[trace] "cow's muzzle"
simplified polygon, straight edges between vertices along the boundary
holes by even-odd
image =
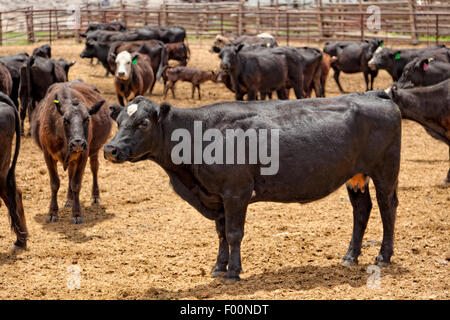
[[[126,159],[126,158],[119,148],[110,144],[106,144],[104,147],[104,158],[114,163],[121,163],[127,160]]]
[[[69,148],[70,152],[72,152],[79,153],[84,151],[87,150],[87,145],[86,140],[77,138],[72,140],[69,143]]]

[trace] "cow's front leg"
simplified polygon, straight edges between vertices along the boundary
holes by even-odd
[[[232,282],[239,281],[240,279],[239,275],[242,270],[240,248],[242,239],[244,235],[244,230],[245,218],[248,201],[250,197],[236,196],[224,200],[225,218],[225,225],[226,239],[230,249],[230,253],[228,261],[228,269],[225,278],[226,282]]]
[[[449,148],[449,170],[447,176],[447,177],[444,181],[444,183],[450,183],[450,146]]]
[[[227,267],[229,258],[229,245],[227,241],[225,227],[225,218],[222,218],[215,221],[216,225],[216,229],[219,239],[219,248],[216,263],[212,270],[212,276],[213,278],[224,276],[227,271]]]
[[[46,218],[46,223],[53,222],[58,222],[58,210],[57,195],[60,185],[60,181],[57,170],[57,162],[46,152],[44,152],[44,157],[48,170],[50,178],[51,194],[51,199],[49,211],[48,215]]]
[[[369,73],[366,71],[363,72],[365,82],[366,84],[366,91],[369,91]]]
[[[83,221],[79,196],[81,188],[83,174],[87,160],[87,156],[83,155],[79,161],[79,162],[73,164],[75,167],[73,171],[73,176],[69,177],[70,181],[70,185],[72,190],[73,197],[72,214],[72,218],[71,222],[74,224],[81,224]]]
[[[91,155],[90,158],[90,165],[93,178],[92,195],[92,204],[100,204],[100,193],[98,183],[98,171],[99,167],[98,152],[96,153]]]

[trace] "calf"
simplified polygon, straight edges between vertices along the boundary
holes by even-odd
[[[450,159],[450,78],[438,84],[432,86],[409,89],[401,89],[395,84],[390,87],[387,91],[391,98],[399,106],[403,118],[417,122],[425,128],[426,132],[436,139],[445,143],[449,146],[449,161]],[[450,183],[450,168],[444,182],[445,183]]]
[[[293,48],[286,47],[268,48],[263,50],[241,51],[244,46],[242,44],[237,47],[230,45],[225,46],[221,51],[218,57],[222,60],[220,66],[223,71],[227,72],[230,76],[235,94],[236,100],[243,100],[243,92],[241,92],[241,85],[247,89],[247,100],[256,100],[258,92],[266,93],[276,91],[279,99],[288,99],[286,89],[292,87],[298,100],[303,97],[303,63],[301,58]]]
[[[405,66],[414,59],[419,57],[426,58],[433,57],[437,60],[446,62],[450,62],[450,57],[449,50],[442,45],[434,45],[426,48],[393,50],[379,47],[368,62],[369,67],[373,70],[385,69],[389,73],[394,81],[398,81],[402,74]]]
[[[0,197],[4,202],[9,212],[11,226],[16,235],[16,240],[12,249],[22,248],[26,248],[28,234],[22,201],[22,194],[20,190],[16,185],[15,170],[18,158],[20,147],[20,119],[16,107],[12,101],[7,95],[0,93],[0,183]],[[10,163],[12,152],[12,147],[14,135],[16,136],[15,148],[11,165]]]
[[[0,62],[0,92],[2,92],[9,96],[10,96],[12,90],[13,84],[12,78],[10,73],[8,69],[4,64]]]
[[[115,62],[115,79],[114,83],[119,103],[123,106],[124,104],[124,98],[127,103],[135,97],[139,95],[142,95],[149,90],[150,86],[153,82],[154,78],[150,59],[145,55],[135,52],[131,54],[127,51],[122,51],[117,56]]]
[[[64,170],[68,169],[69,181],[66,206],[72,206],[72,223],[82,223],[83,221],[79,197],[84,170],[89,157],[93,177],[92,198],[92,203],[99,203],[100,195],[97,178],[99,165],[98,152],[108,138],[112,124],[108,112],[107,104],[99,92],[92,86],[79,80],[71,82],[55,84],[49,89],[45,98],[36,109],[33,115],[32,128],[32,135],[36,143],[42,151],[49,173],[52,196],[48,215],[46,219],[47,222],[58,222],[58,208],[57,195],[60,185],[60,181],[57,170],[57,162],[62,163]]]
[[[105,158],[115,163],[135,162],[147,159],[154,161],[162,167],[169,176],[175,192],[206,217],[215,221],[219,239],[219,250],[213,276],[225,273],[228,280],[238,280],[241,269],[241,242],[244,235],[244,226],[247,207],[251,203],[262,201],[306,203],[325,197],[347,182],[347,188],[353,209],[353,235],[347,252],[343,259],[345,265],[357,263],[365,230],[372,206],[368,185],[369,177],[373,179],[383,224],[383,242],[375,263],[388,264],[393,253],[394,224],[397,204],[397,189],[400,160],[401,130],[401,116],[397,107],[383,91],[360,94],[354,94],[331,98],[305,99],[289,101],[231,102],[222,102],[191,109],[181,109],[165,104],[159,105],[139,96],[125,108],[113,105],[111,116],[117,121],[119,128],[117,134],[104,148]],[[255,152],[259,144],[259,152],[270,152],[273,157],[268,162],[263,155],[258,162]],[[196,157],[199,153],[207,155],[208,165]],[[266,150],[270,138],[271,150]],[[192,153],[197,160],[192,161]],[[217,156],[211,159],[213,153]]]
[[[70,67],[74,65],[76,61],[67,62],[63,59],[55,60],[45,58],[38,56],[31,56],[21,69],[21,76],[19,89],[19,93],[21,105],[20,115],[21,117],[21,124],[22,132],[24,122],[27,112],[31,123],[32,113],[38,102],[42,100],[46,94],[48,88],[54,83],[68,81],[68,74]]]
[[[174,60],[179,61],[180,65],[182,66],[186,66],[188,61],[190,57],[190,51],[188,46],[183,42],[179,42],[175,43],[169,43],[165,45],[167,52],[168,56],[168,60]]]
[[[425,59],[417,58],[407,64],[405,67],[401,77],[397,83],[398,88],[404,88],[402,89],[410,88],[418,86],[429,86],[443,81],[450,78],[450,65],[449,63],[437,61],[429,58]]]
[[[376,39],[371,39],[361,43],[353,42],[355,43],[347,42],[328,42],[326,43],[323,51],[331,56],[337,56],[338,58],[331,66],[334,71],[334,78],[341,93],[344,91],[339,81],[339,76],[341,71],[345,73],[354,73],[363,72],[367,91],[369,90],[369,74],[370,76],[370,90],[373,90],[373,82],[378,73],[378,70],[373,70],[369,68],[368,61],[372,58],[373,54],[380,45],[382,45],[383,41]]]
[[[165,68],[164,72],[165,80],[167,79],[167,83],[164,88],[164,98],[166,98],[168,89],[171,89],[173,98],[175,99],[175,85],[177,81],[191,82],[192,86],[192,99],[194,99],[195,87],[198,91],[198,97],[201,101],[200,84],[210,80],[217,83],[217,72],[211,71],[205,71],[195,68],[191,68],[180,66],[172,68]]]
[[[321,86],[323,91],[321,96],[325,97],[325,91],[326,83],[331,65],[334,62],[339,58],[335,56],[330,56],[329,54],[325,53],[323,53],[322,64],[321,69],[322,67],[321,78]]]

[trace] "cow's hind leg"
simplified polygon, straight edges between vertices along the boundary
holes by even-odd
[[[224,276],[227,271],[227,267],[229,258],[229,247],[226,236],[225,225],[225,218],[222,218],[215,221],[216,225],[216,229],[219,239],[219,248],[216,263],[212,270],[212,277],[219,277]]]
[[[358,263],[358,258],[361,252],[362,241],[372,207],[372,203],[369,190],[369,181],[366,177],[359,175],[363,185],[358,185],[352,182],[353,179],[347,183],[347,189],[353,209],[353,231],[351,240],[346,254],[342,260],[343,264],[347,266],[353,265]]]
[[[444,183],[450,183],[450,146],[449,148],[449,168],[448,172],[447,177],[444,181]]]

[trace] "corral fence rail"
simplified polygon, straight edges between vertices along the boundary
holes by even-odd
[[[121,2],[120,6],[105,8],[101,8],[96,5],[85,5],[80,7],[70,6],[65,10],[51,9],[36,9],[30,7],[0,12],[0,45],[33,43],[39,41],[49,41],[65,38],[75,38],[80,40],[79,34],[84,31],[90,22],[108,22],[116,20],[123,21],[131,31],[146,25],[162,26],[179,25],[185,27],[189,37],[212,38],[219,34],[226,35],[257,34],[265,32],[270,33],[287,44],[291,41],[302,41],[311,42],[335,40],[360,40],[377,37],[388,43],[408,43],[412,44],[442,42],[450,42],[450,5],[446,2],[420,5],[414,0],[379,1],[351,3],[323,4],[321,0],[310,1],[310,6],[295,7],[283,5],[267,6],[250,6],[243,1],[235,2],[168,4],[164,2],[161,6],[152,7],[147,0],[138,4]]]

